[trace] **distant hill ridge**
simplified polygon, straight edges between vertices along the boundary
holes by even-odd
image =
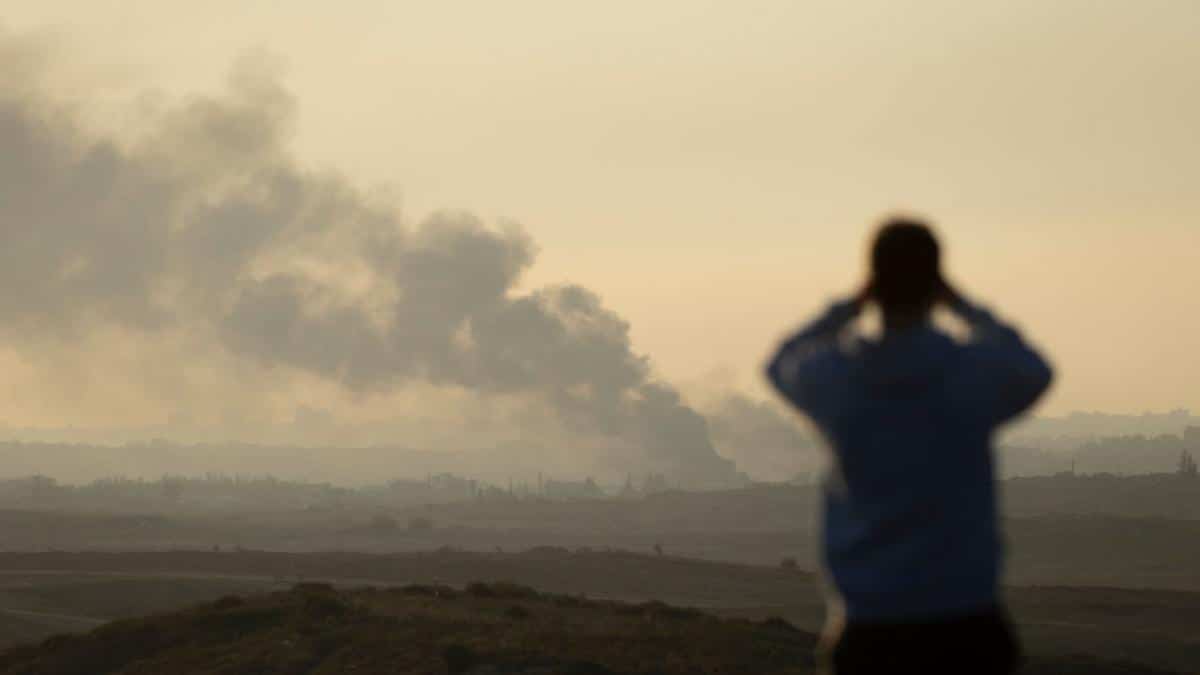
[[[1099,412],[1075,412],[1059,417],[1041,416],[1025,418],[1012,425],[1006,432],[1007,437],[1024,439],[1037,438],[1046,439],[1059,438],[1080,440],[1095,439],[1104,437],[1141,435],[1154,436],[1166,434],[1181,435],[1190,427],[1196,427],[1200,432],[1200,418],[1185,409],[1177,409],[1166,413],[1114,414]]]

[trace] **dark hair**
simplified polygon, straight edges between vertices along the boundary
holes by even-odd
[[[940,247],[930,228],[923,221],[907,218],[893,218],[884,222],[876,235],[871,251],[871,269],[873,281],[873,297],[885,309],[914,310],[926,308],[933,303],[942,287],[940,267]]]

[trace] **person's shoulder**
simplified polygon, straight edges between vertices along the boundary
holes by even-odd
[[[931,325],[924,329],[923,333],[927,341],[940,347],[948,349],[956,349],[964,345],[962,342],[942,327]]]
[[[879,343],[877,339],[859,334],[852,334],[841,339],[829,346],[827,357],[832,360],[840,361],[847,364],[862,360],[878,349]]]

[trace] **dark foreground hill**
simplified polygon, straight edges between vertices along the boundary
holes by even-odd
[[[113,622],[84,635],[53,636],[36,646],[17,647],[0,654],[0,672],[57,675],[235,673],[475,673],[519,673],[599,675],[610,673],[811,673],[814,636],[777,619],[763,622],[720,618],[659,603],[628,604],[538,593],[523,586],[502,584],[473,584],[461,591],[439,586],[410,586],[397,589],[340,591],[323,584],[300,584],[291,591],[240,598],[232,596],[182,612]]]
[[[652,602],[635,604],[543,593],[512,583],[472,583],[462,590],[436,585],[340,590],[323,583],[303,583],[285,592],[227,597],[182,611],[112,622],[85,634],[53,636],[39,643],[0,651],[0,674],[48,675],[269,674],[302,673],[414,674],[671,675],[689,673],[801,674],[814,672],[815,636],[777,618],[761,621],[717,617],[698,610]],[[1155,675],[1161,672],[1131,664],[1104,663],[1081,657],[1035,661],[1023,672],[1038,675]]]

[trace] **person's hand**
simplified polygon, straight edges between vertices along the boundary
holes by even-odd
[[[960,292],[948,281],[942,278],[940,282],[941,288],[938,299],[941,303],[945,304],[947,308],[954,310],[962,306],[964,302],[964,299]]]
[[[862,311],[873,298],[874,292],[874,280],[870,279],[860,287],[860,289],[852,296],[857,310]]]

